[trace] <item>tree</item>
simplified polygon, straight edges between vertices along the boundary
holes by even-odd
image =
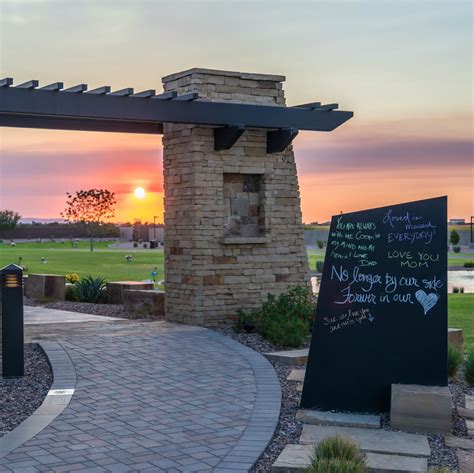
[[[15,228],[21,218],[21,215],[14,211],[10,210],[1,210],[0,213],[0,230],[6,230]]]
[[[86,226],[90,239],[90,251],[93,251],[93,236],[98,226],[102,224],[105,220],[114,217],[114,207],[116,203],[114,193],[104,189],[92,189],[76,191],[75,195],[67,193],[68,199],[66,203],[66,209],[60,215],[69,222],[76,223],[81,223]]]
[[[454,246],[459,244],[460,238],[458,232],[454,229],[453,229],[450,234],[450,243]]]

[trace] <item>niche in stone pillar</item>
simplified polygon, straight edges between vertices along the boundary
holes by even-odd
[[[263,188],[263,174],[228,173],[224,173],[223,184],[224,214],[224,237],[259,237],[265,235],[262,192]]]

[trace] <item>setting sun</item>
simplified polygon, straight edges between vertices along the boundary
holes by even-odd
[[[136,198],[141,199],[143,199],[145,197],[146,193],[143,187],[137,187],[134,192]]]

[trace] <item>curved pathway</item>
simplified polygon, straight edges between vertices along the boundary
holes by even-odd
[[[232,340],[209,330],[174,325],[163,322],[143,324],[121,321],[111,329],[115,321],[102,323],[98,336],[95,324],[68,324],[71,332],[76,334],[58,340],[69,356],[76,370],[77,382],[72,400],[63,412],[38,434],[0,460],[0,471],[97,472],[187,472],[198,471],[241,472],[249,470],[270,441],[278,420],[281,394],[279,383],[271,365],[262,356]],[[48,339],[55,333],[54,326],[48,325]],[[41,327],[35,326],[33,338],[41,333]],[[63,323],[59,334],[65,331]]]

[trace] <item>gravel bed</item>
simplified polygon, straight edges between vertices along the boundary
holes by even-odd
[[[33,299],[24,298],[25,305],[30,306],[39,306],[52,309],[88,314],[127,319],[154,320],[158,318],[138,316],[135,314],[125,311],[122,304],[99,304],[69,301],[57,301],[45,303],[41,303]]]
[[[303,424],[295,419],[299,406],[301,394],[296,388],[298,383],[286,379],[293,368],[302,368],[297,366],[290,366],[276,362],[271,362],[278,376],[282,389],[282,406],[278,425],[272,440],[252,470],[252,472],[259,473],[270,471],[273,463],[287,444],[297,444]],[[457,472],[457,466],[456,449],[445,446],[444,436],[440,434],[428,435],[428,440],[431,450],[431,455],[428,460],[429,467],[443,467],[448,468],[452,471]],[[237,333],[232,329],[218,329],[217,331],[236,340],[245,345],[261,353],[282,350],[256,334]],[[450,379],[449,388],[452,394],[455,407],[465,407],[465,394],[474,394],[474,389],[466,385],[461,377]],[[467,437],[467,431],[464,419],[458,415],[457,409],[453,409],[453,423],[452,436]],[[388,413],[384,413],[381,417],[382,429],[391,431]]]
[[[36,344],[25,344],[25,377],[17,379],[6,379],[0,376],[0,397],[1,401],[0,418],[0,437],[4,435],[16,427],[28,417],[41,405],[49,390],[53,379],[50,366],[46,356],[40,347]]]

